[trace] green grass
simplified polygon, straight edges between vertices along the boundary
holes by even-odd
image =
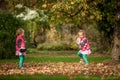
[[[33,58],[33,59],[29,57],[27,59],[26,57],[26,62],[79,62],[79,57],[78,56],[74,57],[70,57],[64,56],[66,57],[47,57]],[[88,59],[89,62],[101,62],[105,61],[110,60],[110,57],[104,56],[106,57],[95,57],[89,56]]]
[[[25,62],[41,62],[39,63],[44,62],[79,62],[79,58],[80,60],[79,56],[78,56],[76,51],[32,51],[28,53],[25,58]],[[110,57],[108,56],[97,56],[93,54],[88,56],[88,61],[91,62],[101,62],[110,60]],[[15,59],[10,59],[0,60],[0,63],[3,63],[8,62],[6,63],[11,62],[18,62],[19,61],[19,57]]]
[[[16,75],[4,76],[0,76],[0,80],[67,80],[67,76],[63,75],[46,75],[36,74],[34,75]]]
[[[14,75],[4,76],[0,76],[0,80],[120,80],[120,78],[118,77],[108,77],[94,76],[87,76],[87,77],[83,75],[70,76],[62,75],[58,74],[60,75],[56,74],[58,75],[44,75],[40,74],[28,75],[24,74],[26,75]]]
[[[41,57],[32,57],[34,58],[30,57],[28,56],[30,55],[26,56],[25,61],[26,62],[38,62],[36,63],[41,62],[79,62],[79,57],[78,56],[74,57],[66,57],[68,56],[62,57],[43,57],[45,56]],[[97,57],[89,56],[88,59],[89,62],[103,62],[111,59],[109,58],[111,57],[105,56],[103,57],[99,57],[95,56]],[[0,63],[8,62],[6,63],[13,62],[17,62],[20,60],[18,59],[7,59],[3,60],[0,60]]]
[[[120,77],[108,77],[104,76],[106,77],[100,76],[88,76],[79,75],[75,76],[72,76],[72,80],[120,80]]]

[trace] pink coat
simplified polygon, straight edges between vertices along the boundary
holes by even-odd
[[[80,42],[81,40],[80,45],[80,49],[83,51],[91,49],[90,48],[90,46],[87,38],[86,37],[82,37],[81,39],[80,37]]]
[[[19,53],[21,52],[19,51],[21,47],[26,49],[24,37],[20,35],[18,37],[17,35],[16,42],[16,55],[21,55]],[[24,52],[23,56],[25,54]]]

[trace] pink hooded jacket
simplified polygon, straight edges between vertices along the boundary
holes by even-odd
[[[86,37],[83,37],[79,39],[81,40],[80,44],[80,49],[84,51],[87,50],[91,49],[90,48],[89,42],[88,41]]]
[[[16,42],[16,55],[18,55],[18,53],[21,47],[26,49],[24,37],[20,35],[18,37],[17,35]]]

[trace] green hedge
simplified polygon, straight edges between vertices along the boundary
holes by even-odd
[[[60,42],[58,43],[43,43],[38,45],[37,48],[40,50],[54,50],[58,51],[65,50],[78,50],[78,46],[75,44],[70,43],[72,44],[68,44]]]
[[[23,25],[23,21],[19,19],[18,19],[11,14],[9,13],[0,13],[0,59],[11,58],[15,55],[15,44],[16,34],[16,30]]]

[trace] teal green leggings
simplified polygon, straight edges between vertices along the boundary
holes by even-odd
[[[77,53],[79,57],[83,59],[84,60],[87,65],[88,63],[88,62],[86,54],[81,54],[79,50],[78,53]]]
[[[19,58],[19,68],[22,68],[24,60],[24,56],[22,55],[20,55]]]

